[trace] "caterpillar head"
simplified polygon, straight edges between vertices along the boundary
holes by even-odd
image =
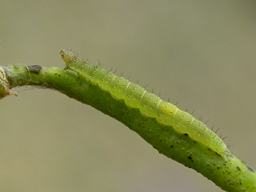
[[[72,52],[67,50],[61,50],[59,54],[60,54],[62,58],[65,62],[66,63],[72,63],[76,61],[77,59],[77,55],[76,57],[75,53]]]

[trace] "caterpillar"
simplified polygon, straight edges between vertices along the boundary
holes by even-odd
[[[162,125],[172,126],[178,134],[186,134],[193,140],[202,144],[206,146],[212,150],[226,159],[226,155],[229,151],[226,145],[218,135],[211,130],[202,122],[193,117],[192,115],[186,112],[181,110],[177,107],[169,102],[165,102],[159,97],[152,93],[147,92],[145,89],[136,84],[132,83],[128,80],[122,77],[118,77],[113,73],[104,69],[99,66],[93,66],[86,62],[81,61],[77,60],[76,56],[72,51],[61,50],[60,54],[62,58],[66,64],[66,69],[68,69],[79,74],[79,76],[87,79],[95,86],[99,86],[99,88],[110,93],[113,98],[117,100],[123,100],[128,107],[133,108],[139,109],[142,115],[146,117],[155,118],[158,123]]]

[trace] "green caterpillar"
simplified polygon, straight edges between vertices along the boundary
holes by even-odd
[[[186,112],[181,110],[174,105],[168,102],[163,101],[162,99],[157,96],[153,94],[148,92],[137,84],[134,84],[122,77],[117,76],[111,72],[105,70],[99,66],[92,66],[88,63],[77,60],[76,56],[72,51],[61,50],[60,54],[62,58],[66,64],[66,69],[72,70],[79,75],[79,76],[89,80],[93,86],[97,86],[101,89],[110,93],[113,98],[117,100],[123,100],[128,107],[133,108],[139,109],[143,116],[148,117],[155,118],[159,124],[163,125],[172,126],[178,134],[186,134],[193,140],[201,143],[217,153],[226,159],[226,155],[229,151],[225,143],[213,132],[203,123],[195,118],[190,114]]]

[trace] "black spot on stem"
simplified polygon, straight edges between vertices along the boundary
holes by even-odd
[[[37,65],[32,65],[34,66],[29,66],[27,67],[29,72],[31,73],[38,74],[39,74],[39,73],[42,68],[41,66]]]
[[[194,161],[191,154],[190,156],[189,154],[188,158],[193,164],[194,162]]]

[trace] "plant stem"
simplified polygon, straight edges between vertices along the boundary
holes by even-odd
[[[191,139],[185,134],[179,134],[170,126],[161,125],[153,118],[143,116],[138,109],[128,107],[122,100],[118,100],[112,97],[108,92],[103,90],[98,86],[93,86],[89,80],[70,70],[53,67],[42,67],[37,65],[31,66],[12,65],[0,68],[0,97],[3,98],[7,95],[14,94],[11,89],[15,87],[29,85],[42,87],[56,90],[85,104],[89,104],[93,107],[110,116],[118,120],[127,126],[132,130],[136,132],[162,154],[186,166],[195,170],[214,182],[218,186],[227,191],[237,192],[246,191],[256,191],[256,175],[253,169],[248,166],[242,161],[230,153],[228,154],[226,159],[221,156],[204,145]]]

